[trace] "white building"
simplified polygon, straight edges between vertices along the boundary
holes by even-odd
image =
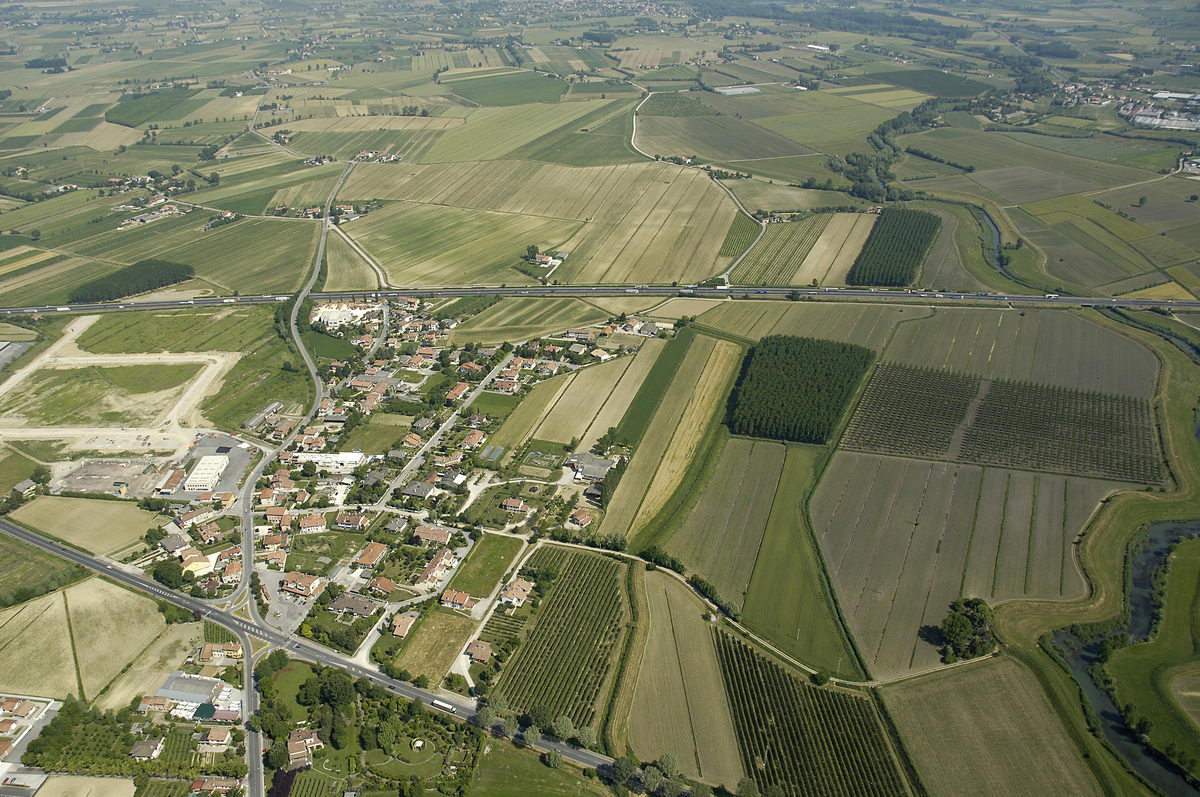
[[[222,455],[209,455],[203,456],[184,482],[184,490],[190,492],[210,492],[215,490],[222,475],[229,463],[229,457]]]
[[[302,452],[295,455],[295,460],[300,463],[313,462],[319,470],[323,470],[332,473],[351,473],[366,461],[366,455],[360,452],[325,453],[319,452]]]

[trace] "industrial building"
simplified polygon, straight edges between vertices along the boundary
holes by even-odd
[[[208,455],[202,457],[187,478],[184,484],[185,491],[192,492],[210,492],[215,490],[222,475],[228,466],[229,457],[221,455]]]

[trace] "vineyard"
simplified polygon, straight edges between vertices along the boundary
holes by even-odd
[[[887,208],[882,213],[847,276],[847,283],[851,285],[902,286],[912,283],[940,228],[940,217],[927,212],[902,208]]]
[[[856,345],[816,339],[790,336],[768,336],[760,341],[747,355],[740,378],[731,395],[728,413],[728,425],[734,434],[798,442],[823,443],[828,439],[873,358],[873,351]]]
[[[966,417],[968,410],[980,387],[979,379],[947,371],[881,363],[875,370],[849,424],[841,445],[848,449],[886,453],[905,456],[942,457],[949,451],[955,433]]]
[[[338,797],[344,792],[344,781],[333,779],[326,775],[315,772],[301,772],[294,780],[288,797]]]
[[[1142,483],[1155,483],[1162,480],[1161,459],[1155,437],[1152,413],[1149,403],[1141,399],[1016,382],[993,381],[964,437],[962,459],[976,463],[1067,472]]]
[[[515,710],[526,711],[537,705],[544,706],[554,716],[568,715],[578,728],[597,725],[596,703],[609,671],[611,654],[621,637],[627,615],[623,593],[625,565],[609,557],[557,547],[542,547],[528,563],[531,568],[558,572],[549,594],[540,606],[527,640],[519,647],[502,675],[498,690]]]
[[[732,281],[737,284],[754,285],[787,285],[792,283],[797,271],[829,223],[833,214],[815,214],[796,222],[768,225],[761,241],[732,274]]]
[[[209,621],[205,621],[203,625],[203,641],[211,643],[224,643],[237,641],[236,635],[231,631],[223,627]]]
[[[775,789],[786,795],[892,795],[909,793],[871,700],[832,689],[809,686],[729,635],[713,630],[725,688],[731,706],[740,752],[745,770],[763,790]]]
[[[133,797],[187,797],[190,793],[190,784],[180,780],[158,780],[152,779],[145,782],[136,789]]]
[[[719,256],[736,257],[742,254],[756,239],[760,230],[760,226],[756,221],[739,212],[734,217],[726,236],[719,251]]]
[[[488,620],[481,631],[479,638],[492,644],[498,648],[509,649],[515,647],[520,640],[525,624],[526,617],[516,617],[497,610]]]

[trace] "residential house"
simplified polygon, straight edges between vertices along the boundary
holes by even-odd
[[[595,482],[602,481],[608,472],[615,464],[612,460],[594,455],[588,452],[580,452],[570,455],[565,461],[564,466],[573,468],[576,481],[590,481]]]
[[[368,542],[358,556],[352,563],[353,568],[373,569],[378,566],[388,551],[388,546],[379,542]]]
[[[417,527],[413,535],[413,541],[420,544],[433,543],[441,545],[448,544],[453,531],[445,528],[440,528],[422,525]]]
[[[369,520],[365,515],[353,513],[342,513],[337,516],[335,523],[336,527],[343,530],[358,531],[369,525]]]
[[[12,492],[26,498],[34,494],[37,488],[37,484],[30,479],[25,479],[13,485]]]
[[[159,541],[159,545],[166,553],[177,556],[179,552],[187,548],[191,547],[191,540],[187,537],[181,534],[170,534]]]
[[[205,544],[210,544],[223,536],[224,533],[216,522],[211,521],[195,529],[201,541]]]
[[[263,551],[275,551],[288,549],[289,543],[289,534],[281,532],[264,535],[262,542]]]
[[[573,511],[569,517],[569,523],[581,528],[588,526],[594,521],[594,516],[590,511],[584,508],[580,508]]]
[[[235,789],[240,788],[240,782],[234,778],[209,776],[195,779],[191,785],[190,790],[192,794],[209,793],[215,792],[221,794],[227,794]]]
[[[476,600],[467,593],[451,589],[447,589],[442,595],[440,601],[441,605],[451,608],[461,610],[469,610],[475,606]]]
[[[482,431],[475,429],[471,429],[466,435],[460,445],[463,449],[473,450],[477,449],[486,440],[486,436]]]
[[[142,761],[157,759],[161,753],[164,747],[164,739],[160,737],[152,740],[142,740],[134,743],[130,751],[129,756],[135,760]]]
[[[309,514],[300,518],[299,523],[299,529],[300,533],[312,533],[323,532],[327,530],[327,524],[326,517],[322,514]]]
[[[371,617],[383,604],[359,594],[350,593],[344,593],[328,605],[329,611],[341,615],[351,615],[355,617]]]
[[[447,403],[451,403],[460,399],[463,398],[470,388],[469,382],[458,382],[448,392],[446,396]]]
[[[533,582],[523,578],[517,578],[504,586],[499,594],[499,600],[503,603],[516,607],[522,606],[529,596],[534,586]]]
[[[221,579],[222,584],[228,585],[240,582],[243,570],[242,562],[238,561],[232,561],[227,564],[222,572]]]
[[[317,594],[321,585],[318,577],[294,571],[285,574],[280,583],[280,589],[302,597],[311,597]]]
[[[508,512],[522,514],[528,512],[530,508],[521,498],[509,497],[502,500],[500,504],[501,509]]]
[[[383,577],[375,577],[368,583],[367,590],[385,597],[390,596],[392,592],[396,589],[395,581],[389,578]]]
[[[220,727],[216,728],[209,728],[205,731],[200,740],[201,744],[208,747],[218,747],[225,748],[230,744],[232,737],[230,728],[225,727]]]
[[[466,648],[465,652],[472,662],[477,663],[486,663],[490,661],[492,654],[492,648],[491,643],[480,639],[475,639]]]
[[[428,498],[434,489],[434,485],[426,482],[418,481],[411,481],[402,488],[401,493],[403,496],[421,499]]]
[[[391,622],[393,637],[404,638],[411,629],[420,614],[414,610],[394,615]]]
[[[162,712],[168,712],[176,703],[168,698],[154,695],[147,695],[142,697],[138,709],[139,713]]]

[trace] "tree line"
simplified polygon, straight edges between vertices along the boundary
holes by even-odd
[[[79,285],[71,291],[68,298],[70,302],[94,302],[114,300],[192,279],[195,275],[194,267],[157,259],[146,259],[97,279]]]

